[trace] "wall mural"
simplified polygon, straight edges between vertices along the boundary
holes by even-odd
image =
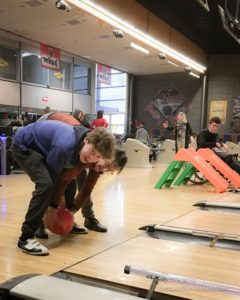
[[[191,106],[191,101],[189,100],[177,90],[173,83],[169,82],[161,89],[157,93],[150,102],[149,102],[145,108],[145,111],[148,112],[151,117],[155,120],[157,124],[161,124],[164,120],[168,120],[172,123],[175,123],[175,119],[178,113],[181,111],[187,114]]]

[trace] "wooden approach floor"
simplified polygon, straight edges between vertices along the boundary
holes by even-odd
[[[168,227],[174,228],[173,227],[193,230],[210,232],[220,234],[227,234],[238,237],[240,241],[240,213],[232,213],[217,211],[205,211],[200,209],[196,209],[196,210],[189,213],[185,215],[168,222],[164,224],[167,228]]]
[[[221,206],[232,207],[239,207],[240,209],[240,192],[236,193],[230,193],[232,194],[226,193],[228,194],[223,196],[218,199],[214,200],[209,200],[205,202],[206,204],[210,205]]]
[[[20,233],[20,229],[29,201],[34,186],[25,174],[0,176],[0,226],[1,230],[0,247],[0,283],[17,276],[32,273],[51,275],[62,270],[72,273],[102,279],[108,282],[119,282],[129,286],[138,286],[147,288],[151,285],[149,279],[123,274],[123,269],[125,264],[160,272],[167,272],[172,274],[181,275],[235,285],[239,284],[240,255],[238,251],[211,248],[198,245],[188,245],[177,242],[159,240],[143,237],[139,227],[150,224],[163,224],[180,220],[180,216],[194,215],[198,209],[192,205],[203,200],[213,201],[223,198],[233,197],[231,193],[217,194],[210,184],[201,185],[189,185],[158,190],[153,188],[155,184],[167,166],[154,165],[153,168],[141,169],[126,168],[120,175],[103,175],[93,193],[95,213],[98,219],[109,228],[107,233],[90,232],[86,235],[67,235],[62,237],[51,234],[49,240],[41,242],[50,249],[50,255],[45,257],[36,257],[28,255],[16,250],[16,243]],[[185,287],[165,286],[159,285],[158,290],[171,294],[175,294],[192,299],[239,299],[239,297],[221,294],[217,292],[196,291]],[[76,216],[76,221],[82,225],[83,220],[80,211]],[[203,216],[203,223],[208,224],[210,218]],[[233,227],[238,227],[234,222]]]

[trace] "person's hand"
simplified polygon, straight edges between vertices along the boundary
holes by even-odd
[[[216,146],[217,148],[221,148],[222,146],[222,144],[218,142],[216,142]]]
[[[228,148],[227,144],[223,143],[222,144],[221,148],[226,154],[228,152]]]

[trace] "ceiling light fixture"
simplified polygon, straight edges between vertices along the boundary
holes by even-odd
[[[61,10],[66,10],[64,11],[69,12],[71,11],[71,7],[63,0],[57,0],[55,4],[57,8]]]
[[[131,42],[130,46],[135,49],[137,49],[137,50],[142,52],[146,54],[149,54],[149,50],[144,48],[139,45],[132,42]]]
[[[177,67],[179,67],[179,65],[169,60],[168,59],[168,63],[173,65]]]
[[[200,78],[200,75],[197,74],[193,72],[189,72],[189,75],[194,76],[192,77]]]
[[[192,67],[195,70],[203,74],[206,70],[206,67],[200,64],[179,52],[175,50],[160,42],[154,38],[142,32],[130,24],[122,20],[89,0],[67,0],[68,3],[89,13],[111,25],[123,31],[128,34],[134,38],[151,47],[161,52],[163,52],[168,56],[174,59]]]
[[[184,70],[189,73],[190,71],[191,73],[192,69],[190,66],[186,66],[185,68],[184,66]]]
[[[159,53],[158,55],[161,60],[165,60],[166,58],[166,54],[164,53]]]

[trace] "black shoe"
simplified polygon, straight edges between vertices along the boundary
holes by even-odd
[[[35,237],[42,239],[48,239],[48,234],[44,227],[45,226],[40,226],[34,234]]]
[[[88,230],[86,228],[78,226],[79,225],[75,224],[70,232],[70,233],[75,234],[87,234],[88,232]]]
[[[107,228],[103,225],[95,218],[85,218],[84,225],[86,227],[90,230],[93,230],[99,232],[107,232]]]

